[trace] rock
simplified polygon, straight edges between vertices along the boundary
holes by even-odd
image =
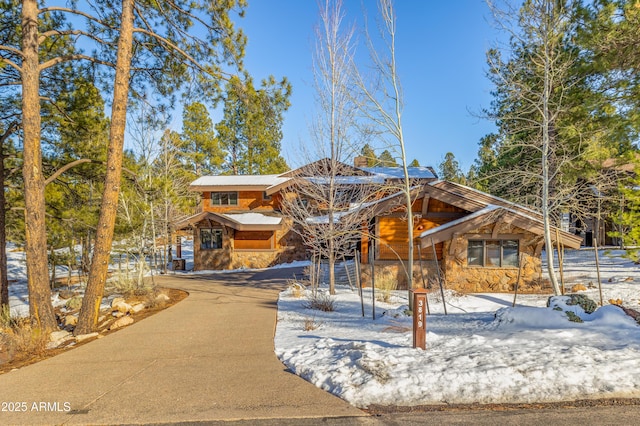
[[[163,293],[159,293],[155,298],[156,301],[161,301],[166,302],[170,301],[170,297]]]
[[[624,306],[617,306],[624,311],[624,313],[632,318],[640,325],[640,312],[633,309],[622,307]]]
[[[585,291],[588,289],[582,284],[577,284],[573,286],[572,285],[571,292],[573,293],[581,291]]]
[[[63,330],[59,330],[61,331],[55,331],[50,334],[50,341],[53,342],[63,340],[71,336],[70,332]]]
[[[133,305],[131,309],[131,313],[137,313],[145,309],[145,307],[146,307],[144,303],[139,303],[134,305]]]
[[[579,306],[586,314],[590,314],[594,312],[597,308],[596,302],[591,299],[583,294],[567,294],[563,296],[552,296],[548,298],[547,303],[547,307],[555,308],[564,304],[568,306]]]
[[[126,314],[119,311],[114,311],[113,313],[112,311],[112,316],[116,318],[120,318],[124,316]]]
[[[105,315],[101,315],[98,319],[98,321],[99,323],[104,321],[106,318],[106,316]]]
[[[76,343],[77,342],[82,342],[82,341],[90,339],[94,337],[96,337],[100,334],[98,332],[94,332],[92,333],[84,334],[75,336]]]
[[[68,309],[73,310],[79,309],[81,307],[82,303],[82,297],[80,296],[74,296],[66,301],[65,305]]]
[[[124,314],[131,312],[132,306],[124,301],[120,301],[120,302],[116,304],[112,303],[112,310],[115,310],[120,312]]]
[[[64,326],[76,326],[78,321],[78,317],[74,315],[67,315],[64,319]]]
[[[585,295],[579,294],[570,294],[568,295],[570,299],[567,303],[567,305],[577,305],[581,306],[585,313],[590,314],[594,312],[597,308],[597,303]]]
[[[117,297],[113,299],[111,303],[111,307],[114,308],[115,308],[117,304],[124,303],[126,302],[124,298],[120,297]]]
[[[132,324],[134,321],[133,317],[127,316],[123,316],[114,322],[109,328],[109,330],[113,330]]]

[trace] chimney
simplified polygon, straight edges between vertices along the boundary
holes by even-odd
[[[354,166],[358,168],[363,168],[368,167],[368,162],[366,157],[364,156],[357,156],[355,157],[354,158]]]

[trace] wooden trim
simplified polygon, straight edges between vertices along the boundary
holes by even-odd
[[[492,234],[464,234],[464,237],[468,240],[490,240],[494,239],[507,240],[520,240],[524,238],[523,234],[498,234],[495,236]]]
[[[445,219],[456,220],[466,216],[467,214],[459,212],[429,212],[425,215],[423,215],[423,218],[428,219]]]
[[[423,218],[426,218],[428,215],[428,209],[430,198],[430,197],[426,195],[423,197],[422,206],[422,214]]]

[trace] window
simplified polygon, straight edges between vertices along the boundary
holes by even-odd
[[[469,240],[467,254],[467,266],[502,267],[518,267],[518,262],[519,244],[517,240]]]
[[[211,197],[211,205],[213,206],[218,205],[223,206],[230,205],[234,205],[232,206],[238,205],[238,192],[211,192],[210,199]]]
[[[266,191],[263,191],[262,195],[262,199],[265,201],[268,201],[272,199],[272,198],[269,194],[268,196]]]
[[[202,228],[200,230],[200,245],[201,249],[218,249],[222,248],[222,229]]]

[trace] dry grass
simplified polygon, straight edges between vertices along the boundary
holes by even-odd
[[[28,319],[15,320],[13,327],[6,328],[2,331],[1,338],[2,351],[5,352],[9,360],[18,360],[27,357],[41,357],[46,351],[46,347],[49,341],[49,334],[39,328],[33,327]]]
[[[381,273],[377,273],[375,277],[375,285],[377,290],[380,290],[376,294],[376,299],[382,302],[389,303],[391,298],[392,292],[397,289],[398,285],[398,281],[391,273],[387,272],[383,272]]]
[[[295,280],[288,280],[287,283],[287,287],[289,290],[291,296],[295,298],[299,298],[303,297],[305,290],[305,286],[297,281]]]
[[[309,301],[307,305],[308,308],[318,310],[325,312],[331,312],[335,311],[334,298],[327,292],[317,291],[309,296]]]
[[[160,309],[164,308],[168,301],[164,296],[170,297],[169,296],[166,291],[162,290],[154,289],[151,291],[149,291],[144,294],[144,299],[143,301],[147,309]]]
[[[311,331],[315,330],[319,328],[320,324],[316,322],[314,318],[305,318],[304,323],[304,331]]]

